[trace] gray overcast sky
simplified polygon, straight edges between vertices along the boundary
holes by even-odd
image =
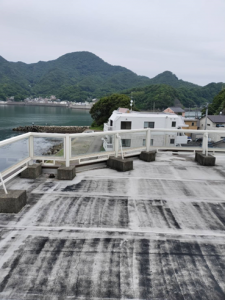
[[[22,61],[28,63],[36,62],[40,60],[46,61],[55,59],[64,54],[77,51],[90,51],[112,65],[121,65],[140,75],[144,75],[151,78],[166,70],[170,70],[181,79],[202,85],[212,82],[225,82],[225,0],[0,0],[0,55],[10,61]]]

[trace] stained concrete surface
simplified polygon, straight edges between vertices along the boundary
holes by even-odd
[[[193,154],[183,154],[174,156],[170,153],[157,154],[156,161],[150,164],[134,159],[134,170],[124,173],[109,169],[92,170],[80,173],[71,181],[59,181],[55,179],[48,179],[43,175],[36,180],[16,179],[10,184],[10,188],[15,189],[28,187],[28,203],[18,215],[0,214],[0,299],[156,299],[225,299],[225,157],[218,155],[216,166],[208,168],[195,164]]]

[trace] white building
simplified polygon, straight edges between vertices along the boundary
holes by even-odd
[[[206,126],[206,130],[215,130],[219,132],[217,133],[209,133],[209,137],[212,141],[217,142],[225,139],[225,133],[224,135],[225,127],[225,115],[208,115],[207,118]],[[204,130],[205,128],[205,123],[206,117],[203,117],[200,121],[200,130]],[[222,131],[224,132],[221,132]]]
[[[124,109],[119,109],[113,112],[107,123],[104,124],[104,132],[111,131],[123,130],[136,129],[149,128],[166,129],[180,129],[183,127],[189,127],[184,122],[184,118],[175,114],[167,113],[148,113],[131,111]],[[167,146],[174,146],[187,143],[187,136],[182,132],[179,133],[175,132],[166,132],[168,133],[163,132],[157,132],[151,133],[151,138],[150,145],[154,147]],[[133,134],[126,133],[120,133],[123,148],[127,148],[131,147],[133,148],[142,147],[146,145],[146,133],[145,132],[141,133],[131,133]],[[113,148],[113,137],[109,135],[106,135],[103,145],[106,151],[111,151]]]

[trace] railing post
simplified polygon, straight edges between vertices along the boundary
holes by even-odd
[[[121,152],[122,159],[124,159],[123,150],[122,145],[121,136],[118,136],[119,145]]]
[[[7,189],[6,189],[4,181],[1,173],[0,174],[0,179],[2,183],[5,194],[8,194]]]
[[[208,133],[204,132],[203,136],[202,147],[202,152],[203,154],[208,155]]]
[[[118,157],[119,147],[119,135],[117,134],[115,134],[115,140],[114,144],[115,148],[115,157]]]
[[[34,150],[33,135],[30,135],[29,140],[29,156],[32,160],[30,162],[31,166],[33,164]]]
[[[151,130],[149,129],[147,129],[146,134],[146,150],[147,152],[150,151],[150,146],[151,134]]]
[[[208,132],[206,132],[205,135],[206,136],[205,139],[206,140],[205,143],[205,155],[208,156]]]
[[[66,134],[65,143],[65,155],[66,163],[66,167],[69,167],[70,165],[70,138],[69,134]]]

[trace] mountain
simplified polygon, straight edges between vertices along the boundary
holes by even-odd
[[[28,64],[20,62],[9,62],[0,56],[0,97],[4,99],[5,97],[14,95],[23,92],[25,97],[26,95],[44,96],[53,94],[62,99],[75,100],[85,100],[87,96],[98,97],[115,92],[121,91],[136,86],[144,86],[150,83],[150,78],[143,76],[139,76],[127,69],[119,66],[113,66],[105,62],[100,58],[93,54],[88,52],[77,52],[64,55],[55,60],[46,62],[40,61],[38,63]],[[18,87],[18,93],[15,92]]]
[[[161,73],[153,78],[151,80],[151,84],[166,84],[175,88],[179,88],[183,87],[188,89],[191,88],[199,87],[198,85],[179,79],[178,78],[176,75],[169,71],[164,71],[166,72]]]
[[[29,96],[46,96],[55,95],[62,100],[79,101],[85,101],[87,97],[97,98],[115,93],[125,92],[126,94],[136,88],[137,92],[150,94],[144,96],[144,99],[155,96],[148,101],[158,102],[161,107],[163,100],[165,104],[167,99],[178,99],[185,106],[192,106],[195,104],[199,105],[205,102],[212,102],[213,97],[221,90],[222,83],[211,83],[204,87],[201,87],[195,84],[178,79],[176,75],[169,71],[164,72],[151,79],[144,76],[139,76],[133,72],[121,66],[113,66],[107,63],[93,53],[82,51],[84,52],[76,52],[65,54],[57,59],[45,62],[43,60],[36,63],[27,64],[22,62],[10,62],[0,56],[0,99],[4,100],[8,97],[15,96],[15,100],[21,100]],[[156,88],[155,85],[162,86]]]

